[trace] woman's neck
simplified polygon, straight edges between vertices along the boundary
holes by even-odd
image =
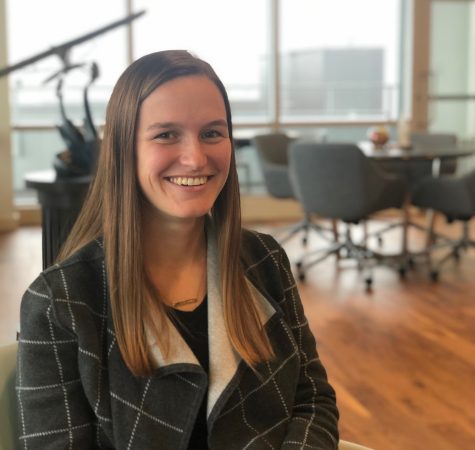
[[[200,304],[207,290],[206,279],[207,256],[206,252],[205,217],[189,220],[149,220],[144,217],[143,236],[144,264],[148,279],[154,287],[160,300],[172,307],[184,310],[192,310]]]
[[[204,217],[186,220],[168,220],[166,221],[148,217],[145,214],[143,226],[143,244],[145,265],[148,267],[159,267],[172,269],[175,267],[182,268],[193,261],[202,261],[206,254],[205,221]]]

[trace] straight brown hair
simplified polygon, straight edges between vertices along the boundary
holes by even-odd
[[[111,308],[118,346],[126,364],[136,376],[150,375],[154,368],[147,342],[146,329],[149,324],[154,330],[165,326],[165,306],[156,297],[144,270],[141,213],[143,200],[137,179],[135,143],[138,118],[142,102],[159,86],[178,77],[189,76],[206,76],[217,86],[224,100],[231,144],[234,150],[233,142],[231,109],[225,87],[209,64],[183,50],[170,50],[149,54],[137,60],[125,70],[114,87],[107,109],[103,140],[98,161],[96,173],[79,216],[57,260],[63,260],[95,238],[103,237],[107,278]],[[272,359],[273,351],[259,316],[247,283],[241,261],[241,228],[240,197],[234,152],[233,150],[228,178],[213,207],[210,216],[216,231],[225,324],[234,349],[250,367],[255,368],[257,364]],[[162,350],[167,352],[168,342],[158,342]]]

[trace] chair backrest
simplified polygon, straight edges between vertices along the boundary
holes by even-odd
[[[17,422],[16,403],[15,382],[16,364],[17,344],[13,343],[5,346],[0,346],[0,438],[0,450],[16,450],[20,448],[17,439]]]
[[[271,133],[267,134],[258,135],[253,138],[253,143],[256,149],[258,157],[262,170],[265,185],[269,194],[278,198],[293,198],[294,194],[289,180],[288,159],[288,145],[293,140],[283,133]]]
[[[291,139],[284,133],[279,133],[274,133],[256,135],[253,140],[259,159],[264,163],[270,163],[288,166],[288,146]]]
[[[290,179],[296,196],[304,208],[305,212],[318,214],[324,217],[339,219],[351,222],[363,219],[370,212],[370,207],[383,190],[385,183],[379,172],[363,153],[360,148],[353,144],[323,143],[298,141],[290,145],[289,156]]]
[[[346,441],[340,439],[338,447],[338,450],[372,450],[371,448],[365,447],[361,445]]]
[[[457,137],[455,134],[445,133],[419,133],[411,133],[411,143],[413,147],[423,149],[438,149],[449,148],[454,147],[457,143]]]

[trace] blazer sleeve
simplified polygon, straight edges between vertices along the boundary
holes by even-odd
[[[280,271],[285,293],[283,307],[286,318],[291,328],[298,347],[301,363],[300,373],[291,420],[282,448],[286,450],[301,448],[316,448],[324,450],[337,449],[339,439],[338,424],[339,414],[337,409],[335,392],[327,380],[327,375],[318,354],[315,339],[308,325],[295,281],[291,271],[290,264],[285,251],[281,248]]]
[[[62,326],[57,317],[56,301],[45,277],[42,275],[29,287],[22,299],[20,318],[20,337],[18,351],[16,381],[20,448],[37,449],[90,449],[97,448],[94,415],[84,393],[78,370],[78,344],[74,333]]]

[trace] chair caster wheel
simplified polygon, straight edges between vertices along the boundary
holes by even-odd
[[[430,272],[430,277],[433,282],[437,282],[439,278],[439,272],[434,270]]]
[[[308,242],[308,238],[307,237],[303,237],[302,240],[302,244],[303,246],[307,246]]]
[[[299,272],[300,272],[300,270],[302,266],[302,262],[301,261],[297,261],[299,262],[296,262],[296,267]]]
[[[406,275],[406,268],[404,267],[399,267],[398,271],[400,278],[403,278],[404,279]]]
[[[302,282],[305,281],[305,273],[301,272],[299,272],[298,275],[299,282],[300,281]]]
[[[382,237],[378,237],[377,240],[378,246],[381,247],[383,246],[383,241]]]
[[[372,288],[373,279],[371,278],[367,278],[365,279],[366,289],[368,291],[370,291]]]
[[[460,253],[458,251],[454,251],[453,255],[455,260],[458,262],[460,259]]]
[[[413,269],[415,266],[415,262],[413,258],[412,257],[407,260],[409,268]]]

